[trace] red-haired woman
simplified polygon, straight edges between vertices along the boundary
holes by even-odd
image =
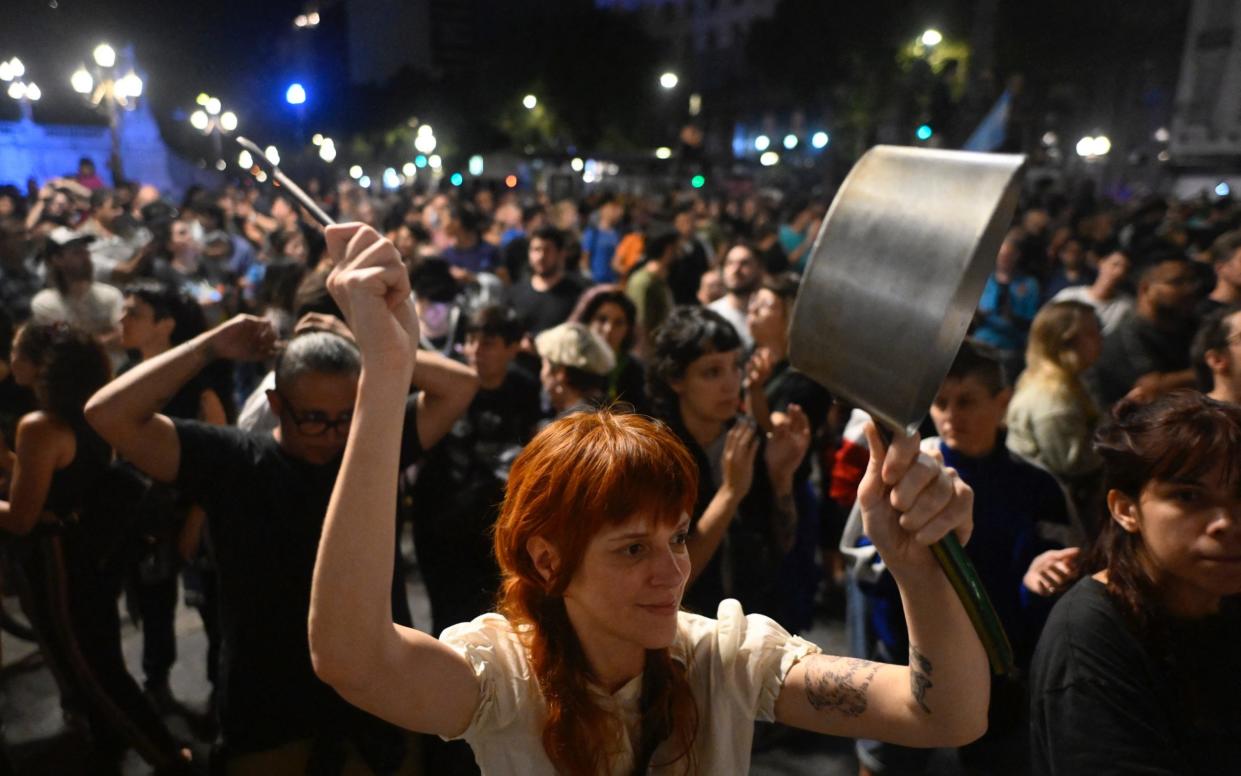
[[[1034,774],[1241,774],[1241,550],[1241,408],[1186,391],[1167,395],[1145,405],[1123,401],[1096,435],[1096,448],[1103,459],[1109,517],[1085,566],[1093,574],[1082,579],[1057,603],[1042,634],[1032,664],[1032,749]]]
[[[354,422],[325,525],[316,568],[309,626],[312,655],[319,675],[352,703],[402,726],[469,742],[484,773],[735,773],[748,769],[754,719],[776,720],[805,729],[843,736],[874,736],[914,746],[958,745],[976,738],[984,729],[990,682],[983,647],[926,545],[951,531],[969,533],[972,492],[910,439],[875,457],[859,494],[867,526],[903,590],[913,646],[909,668],[827,656],[762,615],[744,615],[735,600],[722,603],[716,620],[679,611],[690,568],[685,542],[696,492],[696,466],[681,443],[663,426],[637,416],[596,413],[573,414],[552,424],[528,445],[512,467],[494,543],[504,578],[498,612],[446,630],[439,639],[391,623],[389,566],[374,561],[392,555],[399,430],[388,420],[405,402],[419,332],[396,249],[372,230],[352,224],[328,228],[328,240],[338,265],[329,284],[358,340],[363,362]]]

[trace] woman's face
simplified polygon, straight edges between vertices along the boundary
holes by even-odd
[[[784,302],[777,294],[763,287],[752,295],[748,308],[747,321],[755,343],[769,346],[787,335],[788,322],[786,318]]]
[[[595,312],[590,321],[590,328],[597,334],[604,339],[615,353],[620,354],[622,345],[630,329],[630,323],[622,308],[613,302],[603,302]]]
[[[1143,488],[1137,503],[1115,491],[1108,495],[1113,516],[1125,530],[1141,534],[1147,566],[1164,595],[1164,603],[1173,614],[1188,617],[1204,615],[1217,609],[1221,597],[1241,594],[1241,499],[1234,486],[1224,483],[1217,470],[1195,481],[1152,481]]]
[[[129,349],[140,349],[153,339],[155,334],[156,324],[154,309],[148,304],[139,298],[133,295],[125,297],[121,320],[122,347]]]
[[[597,660],[601,653],[620,659],[628,655],[640,658],[643,650],[664,648],[671,644],[676,633],[677,617],[691,565],[685,542],[690,522],[687,514],[676,525],[660,524],[648,516],[636,515],[622,524],[605,527],[590,540],[579,566],[564,592],[565,604],[571,622],[587,653]]]
[[[683,378],[674,382],[671,387],[678,396],[682,417],[706,421],[725,422],[733,418],[738,411],[742,378],[740,349],[735,349],[723,352],[704,354],[689,364]]]

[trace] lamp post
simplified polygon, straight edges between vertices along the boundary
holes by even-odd
[[[217,161],[222,160],[222,135],[236,131],[238,124],[237,116],[231,111],[224,111],[220,100],[205,93],[199,93],[196,102],[200,107],[190,115],[189,120],[192,126],[204,135],[211,137],[214,156]]]
[[[108,119],[111,144],[111,154],[109,164],[113,177],[113,182],[118,185],[124,180],[120,139],[121,112],[136,108],[138,99],[142,94],[144,84],[139,76],[131,69],[123,75],[117,75],[117,53],[108,43],[100,43],[92,52],[94,67],[89,70],[83,64],[71,77],[71,85],[75,91],[83,95],[91,106],[104,112]]]
[[[41,89],[35,82],[25,80],[25,66],[18,57],[14,56],[11,60],[0,62],[0,81],[7,84],[4,89],[9,97],[19,102],[23,121],[30,121],[32,117],[32,104],[41,98]]]

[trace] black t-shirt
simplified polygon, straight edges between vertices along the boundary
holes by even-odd
[[[509,292],[509,303],[526,324],[531,335],[536,335],[567,320],[582,293],[590,285],[586,280],[572,272],[565,274],[559,282],[549,290],[545,292],[536,291],[529,280],[513,285]]]
[[[1159,328],[1140,316],[1134,315],[1123,321],[1117,329],[1105,338],[1100,358],[1086,374],[1086,380],[1101,407],[1109,407],[1128,393],[1139,378],[1148,373],[1163,373],[1180,371],[1190,368],[1190,347],[1194,332],[1194,324],[1191,320],[1174,329]]]
[[[702,275],[710,268],[706,250],[696,238],[685,243],[669,268],[667,282],[677,305],[697,305],[697,295]]]
[[[466,413],[428,455],[414,490],[415,547],[431,603],[434,632],[493,610],[500,572],[493,555],[491,530],[497,517],[511,464],[534,433],[541,415],[539,384],[520,369],[512,368],[499,389],[478,391]]]
[[[1031,669],[1031,736],[1032,772],[1037,776],[1077,776],[1081,774],[1213,775],[1241,773],[1241,668],[1236,657],[1241,638],[1241,611],[1233,604],[1226,613],[1198,621],[1173,623],[1167,631],[1165,657],[1155,657],[1151,639],[1137,637],[1101,583],[1089,577],[1078,582],[1056,605],[1040,638]]]
[[[318,466],[288,456],[272,436],[180,419],[174,421],[181,447],[181,461],[176,484],[183,494],[206,507],[220,586],[220,613],[224,644],[219,687],[219,710],[223,737],[230,753],[256,751],[319,735],[342,736],[357,732],[362,716],[315,676],[310,658],[307,631],[312,576],[327,505],[339,470],[341,460]],[[422,457],[417,431],[415,396],[407,402],[401,455],[402,467]]]
[[[802,482],[809,477],[811,466],[810,461],[818,447],[818,442],[827,424],[827,417],[832,401],[831,394],[824,387],[793,367],[786,359],[774,366],[771,376],[763,388],[771,412],[787,412],[789,404],[797,404],[806,414],[812,432],[812,442],[795,476],[797,482]]]

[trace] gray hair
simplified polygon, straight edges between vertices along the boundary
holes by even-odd
[[[361,369],[360,353],[353,343],[336,334],[320,331],[312,331],[293,337],[278,358],[275,366],[276,390],[286,387],[299,377],[308,373],[358,375]]]

